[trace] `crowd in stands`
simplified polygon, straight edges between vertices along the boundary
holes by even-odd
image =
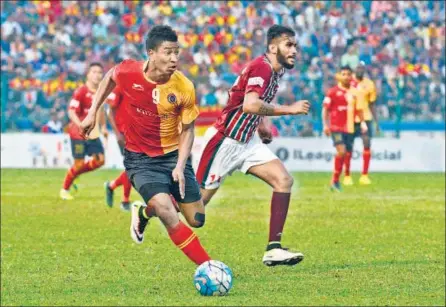
[[[225,106],[228,89],[249,60],[265,52],[265,35],[269,25],[280,24],[292,27],[297,33],[299,52],[295,69],[284,75],[275,103],[286,104],[301,99],[308,99],[313,103],[311,114],[305,117],[282,117],[274,120],[279,134],[286,136],[308,136],[314,134],[312,126],[320,120],[321,103],[326,90],[335,84],[334,75],[339,65],[348,65],[355,68],[361,60],[366,63],[369,77],[374,80],[379,93],[377,105],[381,120],[395,120],[398,116],[404,121],[445,121],[445,1],[194,1],[55,1],[1,1],[1,75],[9,81],[9,92],[6,105],[2,105],[2,118],[6,123],[7,130],[22,130],[60,132],[67,122],[67,103],[73,91],[83,79],[89,62],[98,61],[103,63],[106,70],[126,58],[145,59],[144,36],[153,25],[162,24],[170,25],[178,32],[181,49],[181,70],[194,81],[197,93],[197,102],[203,110]]]

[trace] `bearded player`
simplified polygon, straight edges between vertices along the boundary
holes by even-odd
[[[121,153],[124,157],[125,149],[124,129],[125,111],[125,107],[123,103],[123,94],[119,87],[116,87],[106,100],[109,106],[107,114],[108,119],[116,137]],[[107,206],[113,207],[114,190],[120,186],[123,186],[122,200],[120,208],[125,211],[130,211],[130,200],[129,200],[131,189],[131,183],[125,170],[118,176],[118,177],[110,182],[109,181],[105,182],[106,202]]]
[[[360,120],[358,116],[355,117],[355,128],[354,137],[361,137],[363,144],[363,162],[362,173],[358,182],[363,185],[368,185],[372,183],[368,176],[369,164],[370,164],[371,154],[372,122],[375,121],[376,129],[376,133],[379,134],[379,126],[377,120],[378,120],[375,103],[377,97],[375,85],[373,81],[365,77],[364,77],[366,69],[363,61],[356,67],[354,78],[351,85],[356,88],[358,102],[364,106],[364,119],[368,129],[366,133],[361,133]],[[352,151],[347,151],[345,157],[345,174],[343,182],[344,185],[352,185],[353,181],[350,175],[350,164],[352,155]],[[353,146],[349,149],[353,150]]]
[[[156,216],[162,221],[171,239],[189,259],[198,265],[210,259],[194,232],[180,220],[170,196],[173,195],[189,225],[193,227],[202,227],[205,222],[205,208],[201,199],[200,190],[191,165],[190,154],[194,139],[194,122],[199,113],[195,100],[195,92],[193,83],[177,70],[179,55],[178,36],[169,26],[154,26],[147,35],[146,50],[149,57],[148,61],[125,60],[110,70],[100,84],[98,93],[88,114],[82,123],[83,135],[89,135],[95,126],[94,119],[100,107],[116,86],[122,90],[123,98],[122,103],[125,108],[124,133],[125,141],[124,166],[133,186],[144,199],[145,204],[132,204],[132,220],[129,234],[138,245],[144,241],[144,232],[150,218]],[[180,120],[182,125],[181,134],[178,129]]]
[[[294,265],[303,260],[303,254],[289,251],[281,246],[281,237],[288,210],[293,182],[293,178],[285,168],[283,164],[260,139],[255,137],[255,133],[262,119],[267,116],[306,114],[309,110],[310,104],[306,101],[299,101],[289,105],[278,105],[270,104],[278,89],[278,83],[286,69],[293,69],[297,52],[295,33],[291,28],[275,25],[267,31],[267,48],[266,53],[250,62],[237,79],[229,92],[229,97],[227,105],[213,127],[209,128],[205,135],[205,143],[197,171],[197,179],[200,184],[204,203],[207,204],[215,194],[226,177],[236,170],[240,170],[246,174],[250,174],[261,179],[272,187],[273,191],[271,206],[269,241],[263,259],[263,263],[268,266],[281,265]],[[270,142],[270,133],[266,130],[261,135],[264,142]],[[264,129],[268,128],[268,123],[264,122]]]
[[[69,131],[72,153],[74,160],[73,166],[68,170],[64,180],[62,189],[60,191],[60,197],[64,200],[69,200],[74,199],[69,190],[74,180],[80,175],[87,172],[92,171],[104,165],[105,160],[104,155],[104,149],[100,139],[100,130],[106,138],[107,134],[105,123],[105,115],[102,109],[99,113],[97,119],[99,123],[89,136],[89,139],[85,140],[81,135],[79,127],[82,121],[87,115],[88,111],[91,106],[93,98],[103,77],[103,66],[99,63],[91,63],[88,68],[85,85],[83,85],[75,91],[69,105],[68,115],[70,119]],[[92,159],[85,161],[85,156],[90,156]]]
[[[364,121],[363,112],[363,106],[358,103],[356,89],[351,85],[352,77],[352,72],[351,68],[343,65],[337,75],[338,84],[328,90],[323,102],[322,118],[323,120],[323,130],[326,135],[332,137],[333,143],[336,149],[336,154],[334,162],[334,170],[331,183],[331,190],[341,192],[341,187],[339,182],[339,178],[342,172],[345,154],[352,151],[354,136],[354,124],[355,116],[360,117],[360,128],[363,134],[367,132],[367,126]]]

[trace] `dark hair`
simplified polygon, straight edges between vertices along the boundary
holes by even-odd
[[[173,42],[177,42],[178,40],[177,34],[175,32],[170,26],[160,25],[156,25],[148,32],[146,40],[146,51],[152,50],[156,50],[162,43],[166,41]]]
[[[93,67],[101,67],[99,68],[104,69],[103,65],[101,63],[97,62],[93,62],[89,64],[88,68],[87,72],[88,71]]]
[[[288,27],[278,25],[274,25],[270,27],[267,32],[267,51],[269,50],[268,47],[271,44],[274,39],[279,37],[283,35],[284,34],[295,37],[295,31]]]
[[[350,66],[346,65],[342,66],[341,66],[339,70],[340,71],[347,70],[351,72],[352,72],[352,70]]]

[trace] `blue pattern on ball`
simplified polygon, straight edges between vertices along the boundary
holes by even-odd
[[[226,295],[232,287],[232,283],[233,277],[232,272],[228,266],[223,263],[219,261],[214,260],[210,260],[202,264],[196,269],[194,277],[194,285],[201,295],[205,296],[222,295]]]

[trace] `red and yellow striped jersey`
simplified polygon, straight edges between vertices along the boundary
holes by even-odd
[[[148,66],[148,62],[139,61],[128,59],[114,67],[112,78],[119,87],[122,94],[122,103],[125,107],[124,134],[126,142],[126,150],[144,153],[151,157],[163,155],[178,149],[179,139],[179,124],[191,124],[198,116],[199,112],[195,102],[195,91],[193,83],[179,71],[175,71],[168,82],[158,85],[146,77],[145,72]]]

